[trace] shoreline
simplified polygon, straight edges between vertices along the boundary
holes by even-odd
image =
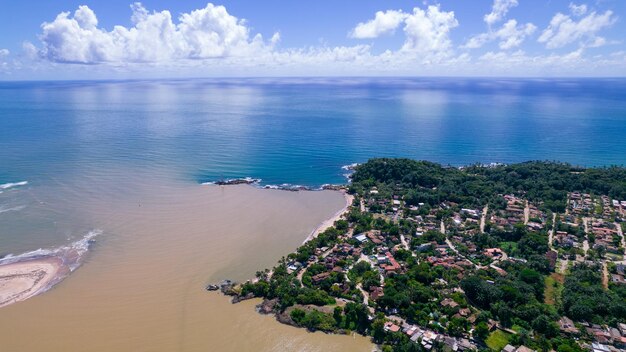
[[[349,210],[349,209],[352,204],[354,199],[353,195],[348,194],[346,190],[338,190],[344,197],[345,205],[330,218],[324,221],[315,228],[306,238],[303,242],[304,244],[310,241],[315,238],[321,233],[333,226],[336,221],[341,219]]]
[[[41,258],[33,259],[0,265],[0,308],[26,300],[46,291],[56,283],[63,275],[64,270],[67,270],[63,263],[63,259],[53,256]]]
[[[52,249],[40,249],[15,256],[10,255],[0,259],[0,308],[28,299],[45,292],[68,277],[72,272],[80,266],[89,249],[94,237],[100,234],[101,230],[92,230],[78,240],[67,245]]]
[[[347,213],[354,200],[354,196],[347,193],[346,185],[336,185],[326,184],[318,188],[311,188],[304,186],[287,186],[283,185],[277,186],[272,186],[268,185],[264,186],[260,186],[258,182],[260,179],[247,178],[231,179],[226,181],[201,183],[201,185],[218,185],[223,187],[226,186],[239,186],[244,185],[266,190],[289,191],[293,192],[308,191],[333,191],[340,192],[344,197],[345,202],[344,206],[331,217],[325,220],[312,230],[302,243],[304,244],[310,241],[329,228],[333,226],[336,221],[341,219],[345,213]]]

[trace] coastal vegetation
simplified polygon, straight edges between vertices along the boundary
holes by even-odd
[[[258,272],[256,279],[227,289],[238,300],[256,297],[264,298],[260,311],[275,314],[280,321],[291,325],[333,333],[357,333],[369,336],[385,350],[402,351],[442,350],[577,351],[591,348],[592,344],[620,348],[626,345],[626,284],[624,278],[624,220],[626,212],[626,169],[618,167],[584,168],[556,162],[531,162],[509,165],[473,165],[461,168],[448,167],[430,162],[405,159],[374,159],[356,167],[347,190],[355,199],[343,218],[284,258],[271,270]]]

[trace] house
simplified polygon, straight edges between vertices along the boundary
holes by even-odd
[[[400,265],[395,259],[390,252],[386,252],[384,257],[386,257],[384,261],[379,260],[379,263],[384,263],[382,264],[381,265],[382,269],[386,271],[388,274],[391,273],[397,273],[400,271],[401,267]],[[389,263],[390,264],[385,264],[385,263]]]
[[[445,307],[449,307],[454,308],[458,306],[458,303],[457,303],[453,300],[449,298],[447,298],[441,301],[441,305]]]
[[[423,336],[423,332],[422,331],[418,329],[418,330],[414,332],[411,336],[410,340],[415,343],[417,343],[419,339]]]
[[[611,336],[614,340],[622,337],[620,331],[618,329],[614,328],[610,328],[609,332]]]
[[[592,342],[592,351],[595,352],[610,352],[610,351],[609,347],[600,343],[598,343],[594,342],[593,344]]]
[[[460,309],[458,313],[460,316],[465,317],[469,316],[471,313],[470,309],[466,308],[462,308],[464,309]]]
[[[387,255],[379,254],[374,257],[379,265],[382,264],[387,263],[388,259]]]
[[[626,324],[622,323],[620,323],[619,322],[618,327],[621,332],[623,336],[626,336]]]
[[[624,276],[617,274],[611,274],[611,280],[613,283],[622,284],[626,284],[626,280]]]
[[[324,280],[330,276],[332,274],[329,272],[325,272],[313,276],[312,279],[312,280],[314,283],[318,283]]]
[[[558,322],[561,331],[565,333],[572,334],[577,334],[580,332],[579,331],[575,326],[573,321],[567,317],[563,316]]]
[[[535,352],[535,351],[523,345],[519,347],[515,348],[514,346],[510,345],[507,344],[502,350],[502,352]]]
[[[516,348],[514,346],[510,345],[507,344],[502,350],[501,352],[515,352]]]
[[[463,213],[467,215],[468,216],[472,217],[477,218],[480,216],[480,212],[476,210],[472,209],[468,209],[464,208],[462,210],[461,208],[461,213]]]
[[[292,272],[299,270],[302,266],[302,264],[298,262],[292,262],[291,264],[290,262],[287,268],[287,269]]]
[[[379,298],[384,296],[384,292],[382,287],[376,286],[370,286],[369,290],[370,292],[370,299],[375,300],[376,300]]]
[[[458,349],[457,340],[454,338],[449,336],[445,336],[443,339],[443,343],[451,350],[453,351],[457,351]]]
[[[362,233],[355,236],[353,237],[357,240],[362,243],[364,243],[368,241],[366,234]]]
[[[400,326],[397,325],[392,322],[386,322],[384,325],[384,330],[388,332],[396,332],[400,331]]]
[[[468,350],[476,350],[477,348],[477,346],[476,346],[469,340],[465,338],[460,338],[457,343],[459,350],[463,351]]]
[[[484,255],[490,258],[500,258],[503,254],[502,250],[499,248],[489,248],[484,250]]]
[[[426,242],[428,243],[424,243],[417,246],[416,249],[417,252],[423,252],[429,250],[432,246],[433,244],[430,242]]]

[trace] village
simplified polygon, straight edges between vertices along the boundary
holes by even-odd
[[[609,275],[613,283],[625,284],[623,255],[624,239],[620,224],[626,211],[626,201],[610,200],[606,197],[594,198],[587,194],[573,193],[569,195],[568,208],[564,214],[547,214],[523,198],[512,195],[502,195],[504,206],[500,209],[490,209],[487,205],[481,209],[462,208],[451,202],[442,202],[438,208],[432,208],[425,214],[420,214],[418,206],[408,206],[396,195],[386,198],[374,187],[363,197],[356,200],[354,208],[368,214],[371,208],[380,209],[373,217],[393,224],[410,223],[414,231],[411,235],[392,233],[374,229],[356,233],[354,224],[349,222],[347,230],[334,246],[318,248],[306,263],[289,262],[289,271],[297,271],[300,279],[312,265],[322,264],[326,270],[311,277],[313,287],[318,286],[335,275],[344,275],[347,283],[349,274],[354,265],[362,261],[371,265],[379,275],[378,285],[363,287],[361,282],[356,284],[364,304],[368,306],[372,317],[382,309],[376,304],[385,294],[385,279],[404,273],[404,263],[395,259],[397,251],[410,252],[411,256],[428,263],[432,267],[440,267],[456,272],[456,285],[441,280],[437,283],[443,297],[438,304],[452,318],[464,318],[472,325],[476,322],[479,311],[470,305],[458,303],[446,293],[463,292],[458,283],[466,273],[481,269],[491,269],[504,277],[508,273],[497,265],[502,262],[511,261],[525,262],[524,258],[513,256],[515,242],[503,242],[493,247],[475,243],[474,237],[486,231],[511,231],[523,225],[526,230],[549,238],[549,249],[545,254],[553,270],[564,273],[573,262],[600,261],[606,272],[609,264],[616,272]],[[408,323],[393,310],[383,310],[386,319],[384,330],[390,333],[403,333],[413,342],[428,350],[439,343],[453,351],[475,350],[480,349],[473,335],[477,327],[473,326],[460,336],[451,336],[440,330]],[[581,341],[581,345],[598,352],[619,351],[626,347],[626,325],[620,322],[619,329],[593,324],[576,324],[565,315],[559,322],[561,333],[578,338],[583,330],[590,339],[588,343]],[[517,334],[515,330],[503,327],[497,321],[490,319],[486,323],[489,332],[500,330],[507,334]],[[524,352],[533,350],[525,346],[512,346],[508,344],[501,349],[507,352]],[[335,285],[345,293],[349,293],[349,284]],[[439,215],[441,210],[452,213],[443,219]],[[431,320],[430,325],[440,324]]]
[[[272,270],[257,273],[257,279],[229,291],[238,300],[256,297],[265,297],[259,311],[276,314],[278,320],[286,324],[334,333],[357,332],[370,335],[376,343],[385,346],[394,346],[394,350],[447,351],[485,350],[512,352],[547,351],[550,343],[562,346],[559,350],[606,352],[624,351],[626,347],[626,321],[619,311],[625,307],[617,296],[626,289],[624,250],[626,246],[624,236],[626,201],[582,192],[568,192],[562,204],[546,204],[523,191],[489,195],[481,198],[455,196],[453,201],[441,197],[437,187],[408,189],[399,184],[368,181],[340,189],[350,193],[352,203],[334,225],[311,239],[285,258]],[[616,318],[602,318],[591,310],[603,308]],[[420,192],[417,198],[411,192]]]

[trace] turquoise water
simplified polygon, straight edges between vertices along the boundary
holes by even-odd
[[[262,179],[264,184],[299,184],[311,186],[346,182],[340,166],[382,156],[402,156],[456,165],[478,162],[515,162],[536,159],[560,160],[582,165],[626,164],[626,79],[501,80],[484,79],[232,79],[224,80],[137,81],[122,82],[0,83],[0,184],[27,180],[33,185],[88,173],[95,177],[131,167],[160,172],[166,170],[180,178],[197,182],[248,176]]]

